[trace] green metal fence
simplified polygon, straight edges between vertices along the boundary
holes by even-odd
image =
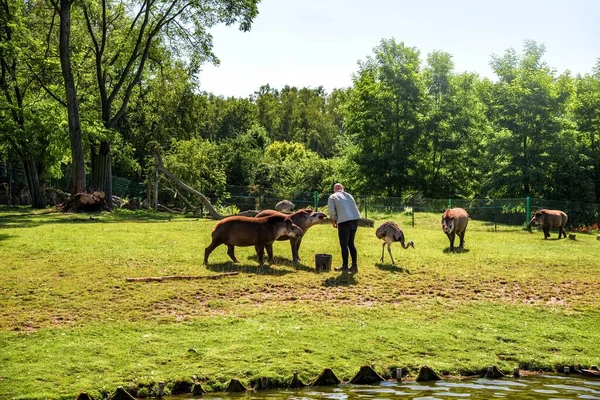
[[[131,198],[135,197],[142,198],[146,196],[146,183],[138,179],[137,181],[117,176],[113,176],[112,188],[113,190],[113,195],[123,198]],[[62,178],[51,180],[46,183],[46,187],[60,190],[67,193],[70,191],[71,179],[71,174],[70,170],[66,170]],[[91,175],[86,175],[86,187],[89,187],[91,183]]]
[[[411,212],[414,218],[418,219],[418,213],[423,212],[443,213],[446,208],[459,207],[466,209],[472,219],[485,221],[496,224],[514,226],[523,226],[527,224],[533,211],[543,208],[563,210],[569,217],[568,227],[571,229],[582,226],[600,225],[600,204],[550,200],[529,197],[521,198],[479,199],[433,199],[416,197],[408,199],[393,197],[362,195],[356,194],[355,198],[363,217],[369,218],[404,212]],[[225,207],[234,206],[241,211],[250,210],[271,209],[284,198],[277,196],[273,191],[247,186],[228,186],[229,197],[217,196],[213,193],[203,193],[214,203]],[[146,188],[144,182],[131,180],[119,177],[113,177],[113,194],[122,197],[146,197]],[[327,201],[330,193],[315,192],[302,193],[286,198],[294,203],[297,209],[308,207],[323,209],[327,206]],[[67,191],[70,179],[70,170],[61,180],[48,184]],[[172,194],[162,192],[166,197]]]
[[[423,212],[437,213],[442,214],[445,209],[455,207],[461,207],[468,211],[471,218],[492,223],[496,225],[525,226],[529,221],[533,212],[542,208],[562,210],[567,213],[569,220],[568,227],[572,229],[581,226],[589,226],[600,223],[600,204],[595,204],[565,201],[548,200],[530,197],[520,198],[478,199],[436,199],[422,198],[404,199],[392,197],[363,195],[354,195],[363,217],[368,218],[404,212],[416,214],[414,218],[418,220],[418,213]],[[223,205],[234,205],[241,211],[252,209],[273,209],[276,203],[283,199],[275,196],[267,191],[260,193],[244,193],[243,187],[232,187],[230,191],[231,197],[227,199],[218,199],[213,196],[209,196],[213,202],[219,201]],[[298,195],[287,199],[293,202],[297,209],[307,207],[324,210],[327,205],[327,201],[330,193],[311,192]]]

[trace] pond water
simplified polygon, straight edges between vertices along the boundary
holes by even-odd
[[[342,384],[332,387],[311,387],[295,390],[281,390],[251,391],[241,394],[208,393],[201,398],[214,400],[251,399],[261,400],[268,399],[292,399],[296,400],[321,399],[422,399],[489,399],[493,398],[534,400],[541,399],[600,399],[600,380],[592,378],[585,378],[578,376],[535,375],[518,378],[506,378],[497,380],[482,379],[447,380],[432,382],[419,383],[412,381],[398,382],[383,382],[378,385],[362,385]]]

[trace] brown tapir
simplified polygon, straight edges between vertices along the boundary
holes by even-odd
[[[261,217],[273,215],[287,216],[306,233],[309,228],[314,225],[319,223],[327,217],[323,212],[318,212],[308,209],[303,209],[295,212],[293,214],[287,215],[274,210],[264,210],[257,214],[256,217]],[[279,241],[290,240],[293,262],[297,262],[300,261],[299,252],[299,248],[303,238],[303,236],[298,237],[286,236],[282,236],[277,239]]]
[[[442,228],[450,240],[450,250],[455,251],[454,244],[455,236],[458,235],[460,239],[459,249],[464,247],[464,237],[468,222],[468,212],[461,208],[446,209],[442,216]]]
[[[238,262],[234,253],[234,246],[253,246],[255,247],[260,265],[264,265],[264,251],[266,246],[269,259],[269,262],[273,263],[272,244],[280,236],[300,237],[303,233],[302,229],[295,225],[291,219],[284,216],[275,215],[267,217],[257,218],[241,216],[233,216],[225,218],[217,223],[212,230],[212,243],[205,249],[204,264],[208,264],[208,258],[212,251],[221,244],[227,245],[228,249],[227,253],[234,262]]]
[[[568,217],[564,212],[559,210],[554,210],[542,209],[537,211],[536,211],[529,223],[528,228],[530,229],[531,225],[540,225],[544,233],[544,240],[551,236],[550,235],[549,231],[554,228],[558,228],[559,232],[558,237],[559,240],[561,238],[561,234],[566,238],[566,234],[565,227],[567,223]]]

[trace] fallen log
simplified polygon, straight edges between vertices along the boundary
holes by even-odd
[[[78,193],[63,203],[56,205],[56,210],[62,212],[90,212],[111,211],[111,210],[106,201],[106,197],[104,192],[95,191],[91,193]]]
[[[146,277],[126,278],[126,282],[148,282],[153,281],[176,280],[183,280],[206,279],[218,279],[229,276],[234,276],[239,274],[239,272],[229,272],[225,273],[210,275],[174,275],[168,276]]]
[[[210,216],[214,219],[219,220],[225,218],[218,211],[217,212],[210,202],[208,198],[201,193],[189,186],[181,180],[171,172],[163,166],[162,160],[158,151],[155,151],[155,166],[156,170],[162,173],[172,180],[176,184],[181,188],[199,198],[204,205],[207,209]]]

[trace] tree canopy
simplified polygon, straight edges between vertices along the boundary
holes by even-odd
[[[22,161],[33,206],[45,207],[43,186],[65,174],[73,177],[70,189],[83,190],[82,183],[111,192],[113,175],[138,180],[146,180],[156,144],[162,150],[166,166],[194,187],[225,199],[231,186],[268,190],[280,197],[293,197],[316,190],[329,191],[333,182],[343,181],[354,193],[401,197],[418,194],[427,197],[514,197],[529,196],[600,203],[600,61],[589,74],[573,76],[569,71],[558,73],[544,61],[545,45],[526,39],[522,49],[510,49],[489,59],[496,78],[486,79],[474,73],[456,71],[452,55],[439,49],[428,54],[393,38],[383,39],[359,62],[351,86],[326,92],[322,87],[262,86],[245,98],[228,98],[200,91],[196,74],[203,63],[219,63],[208,28],[217,24],[236,25],[245,32],[258,14],[258,0],[214,0],[203,2],[135,0],[35,1],[0,0],[0,145],[4,157]]]

